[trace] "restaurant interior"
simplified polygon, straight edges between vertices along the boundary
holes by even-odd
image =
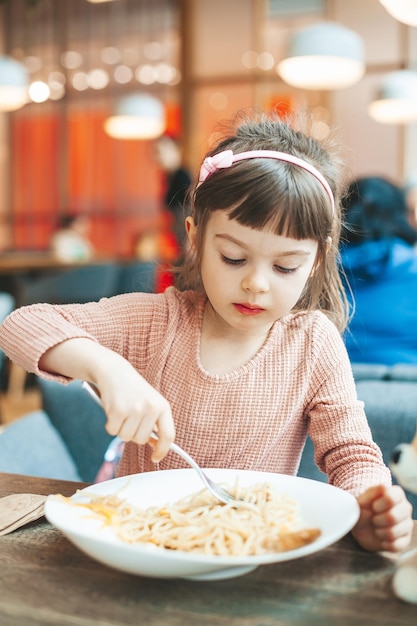
[[[183,257],[175,220],[167,204],[167,172],[158,154],[160,137],[168,138],[179,150],[178,164],[193,180],[202,157],[237,112],[255,108],[285,114],[309,113],[314,137],[320,140],[334,133],[344,152],[346,182],[360,176],[383,176],[404,188],[417,174],[417,0],[0,0],[0,323],[15,307],[36,302],[89,302],[124,292],[162,292],[172,276],[166,268]],[[334,341],[330,330],[316,331],[308,340],[305,323],[294,318],[288,336],[299,323],[303,351],[296,369],[284,358],[273,369],[283,371],[305,424],[287,427],[285,407],[279,406],[279,425],[273,424],[263,395],[255,419],[264,411],[265,432],[239,417],[236,432],[226,420],[206,444],[190,419],[189,436],[217,454],[242,436],[242,460],[252,460],[260,452],[256,467],[261,468],[268,456],[282,461],[284,446],[299,442],[306,422],[314,412],[315,439],[307,439],[297,476],[206,467],[216,484],[234,483],[234,494],[260,476],[282,491],[284,505],[269,515],[272,522],[289,505],[281,548],[279,534],[261,545],[261,551],[244,554],[238,522],[238,553],[195,551],[155,540],[155,534],[139,540],[114,535],[122,517],[132,521],[136,514],[128,499],[156,515],[163,528],[168,508],[164,500],[187,497],[185,508],[176,509],[174,528],[183,526],[191,538],[213,507],[200,507],[191,520],[185,516],[191,493],[202,487],[196,462],[174,442],[171,448],[188,469],[134,473],[137,453],[127,449],[124,475],[112,482],[126,442],[106,431],[105,403],[85,381],[74,380],[66,384],[25,372],[0,352],[0,617],[1,626],[68,624],[127,626],[133,624],[259,626],[283,624],[391,625],[416,623],[417,589],[417,495],[413,471],[411,554],[400,542],[407,536],[405,501],[381,484],[356,499],[347,487],[336,489],[317,466],[313,440],[332,458],[334,476],[349,486],[371,477],[370,457],[354,444],[362,439],[361,419],[353,414],[346,446],[337,411],[345,412],[346,389],[329,401],[326,382],[337,371],[332,352],[319,348]],[[394,478],[393,460],[416,453],[417,367],[356,363],[351,364],[358,399],[364,402],[370,429]],[[263,530],[248,517],[259,501],[246,499],[221,508],[234,515],[243,511],[253,538]],[[75,247],[56,253],[57,234],[67,221],[78,223]],[[175,358],[175,381],[195,392],[182,361]],[[231,375],[224,395],[234,410],[238,393]],[[166,349],[169,341],[149,323],[151,342]],[[311,391],[316,386],[330,419],[325,423]],[[150,362],[163,379],[168,368],[159,353]],[[339,462],[346,457],[358,470],[358,482]],[[264,379],[257,383],[262,393],[283,388]],[[357,538],[372,533],[376,542],[370,550]],[[301,362],[311,346],[317,369]],[[312,383],[299,391],[297,380],[307,371]],[[201,418],[187,396],[182,404],[194,418]],[[268,438],[273,429],[281,429],[279,444],[270,445]],[[215,389],[212,411],[224,419]],[[122,516],[116,520],[110,501],[120,501]],[[297,527],[298,507],[311,528]],[[130,353],[143,354],[129,343],[131,324],[125,344]],[[120,384],[117,360],[110,374]],[[332,421],[332,430],[327,447],[325,427]],[[213,518],[215,540],[221,517]],[[349,533],[361,515],[355,538]],[[204,429],[210,419],[202,408]],[[168,327],[175,317],[167,308]],[[205,487],[217,488],[202,475]],[[381,551],[390,548],[396,543],[398,553]]]
[[[22,107],[0,115],[0,251],[45,250],[59,215],[67,212],[88,214],[92,222],[91,237],[98,252],[106,257],[127,258],[133,255],[132,239],[155,223],[160,205],[161,185],[160,172],[152,150],[152,138],[122,139],[109,136],[104,124],[131,95],[149,95],[161,102],[164,131],[181,137],[184,161],[192,173],[216,130],[217,121],[230,118],[237,110],[254,106],[284,110],[309,109],[317,120],[317,133],[325,133],[329,125],[339,130],[353,174],[379,173],[403,181],[417,166],[412,123],[380,123],[367,110],[390,73],[415,67],[417,53],[416,29],[394,18],[379,0],[240,0],[117,0],[102,2],[83,0],[3,0],[0,4],[2,54],[18,62],[25,69],[29,96]],[[289,52],[291,38],[307,27],[332,21],[361,41],[346,42],[344,54],[349,55],[349,45],[356,44],[359,69],[349,85],[296,87],[283,80],[277,68]]]
[[[136,243],[144,233],[171,228],[163,207],[164,177],[155,155],[155,138],[165,133],[180,140],[182,163],[194,177],[200,158],[221,130],[221,123],[242,109],[257,107],[285,114],[308,110],[314,120],[314,132],[319,139],[334,130],[344,146],[348,177],[373,174],[387,176],[402,185],[417,169],[416,135],[417,105],[417,17],[401,15],[402,1],[366,0],[198,0],[0,0],[0,269],[1,291],[11,292],[17,304],[26,303],[20,289],[31,278],[58,271],[50,253],[50,240],[61,218],[67,215],[87,217],[90,237],[95,253],[94,264],[125,266],[138,260]],[[93,277],[95,285],[106,282]]]

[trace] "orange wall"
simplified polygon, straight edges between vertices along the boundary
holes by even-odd
[[[154,158],[152,141],[120,141],[108,137],[103,130],[103,122],[107,115],[106,111],[77,110],[66,115],[65,121],[55,113],[27,113],[23,112],[14,116],[12,124],[12,153],[13,191],[11,212],[13,239],[10,246],[19,249],[46,249],[60,213],[85,213],[90,216],[92,224],[91,237],[98,252],[110,256],[131,256],[135,239],[139,233],[157,223],[161,202],[162,190],[162,175]],[[171,110],[169,120],[170,126],[178,124],[179,114]]]

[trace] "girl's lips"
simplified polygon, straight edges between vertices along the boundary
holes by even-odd
[[[263,312],[265,310],[264,309],[255,305],[246,304],[238,303],[234,303],[233,305],[238,312],[244,315],[257,315]]]

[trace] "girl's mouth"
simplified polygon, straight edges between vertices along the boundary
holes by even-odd
[[[233,305],[237,311],[243,315],[252,316],[254,316],[260,314],[264,312],[264,309],[256,305],[252,305],[247,303],[233,303]]]

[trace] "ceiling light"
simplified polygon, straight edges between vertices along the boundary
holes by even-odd
[[[0,56],[0,111],[14,111],[24,106],[28,101],[28,74],[24,65],[8,56]]]
[[[417,26],[417,4],[416,0],[380,0],[380,2],[385,8],[389,14],[397,20],[408,25]]]
[[[107,134],[114,138],[123,139],[152,139],[161,135],[165,129],[165,112],[163,104],[159,99],[144,93],[136,93],[120,99],[117,105],[115,114],[107,119],[104,124],[104,128]]]
[[[47,101],[51,93],[49,85],[42,81],[35,81],[30,84],[28,92],[29,97],[33,102],[40,103]]]
[[[337,89],[347,87],[359,81],[365,72],[364,55],[364,45],[358,34],[333,22],[324,22],[296,31],[290,42],[288,56],[278,64],[277,70],[284,81],[293,86],[305,89]]]
[[[377,93],[376,99],[368,105],[368,114],[377,122],[389,124],[401,124],[417,121],[417,73],[410,70],[400,70],[391,73],[386,76]]]

